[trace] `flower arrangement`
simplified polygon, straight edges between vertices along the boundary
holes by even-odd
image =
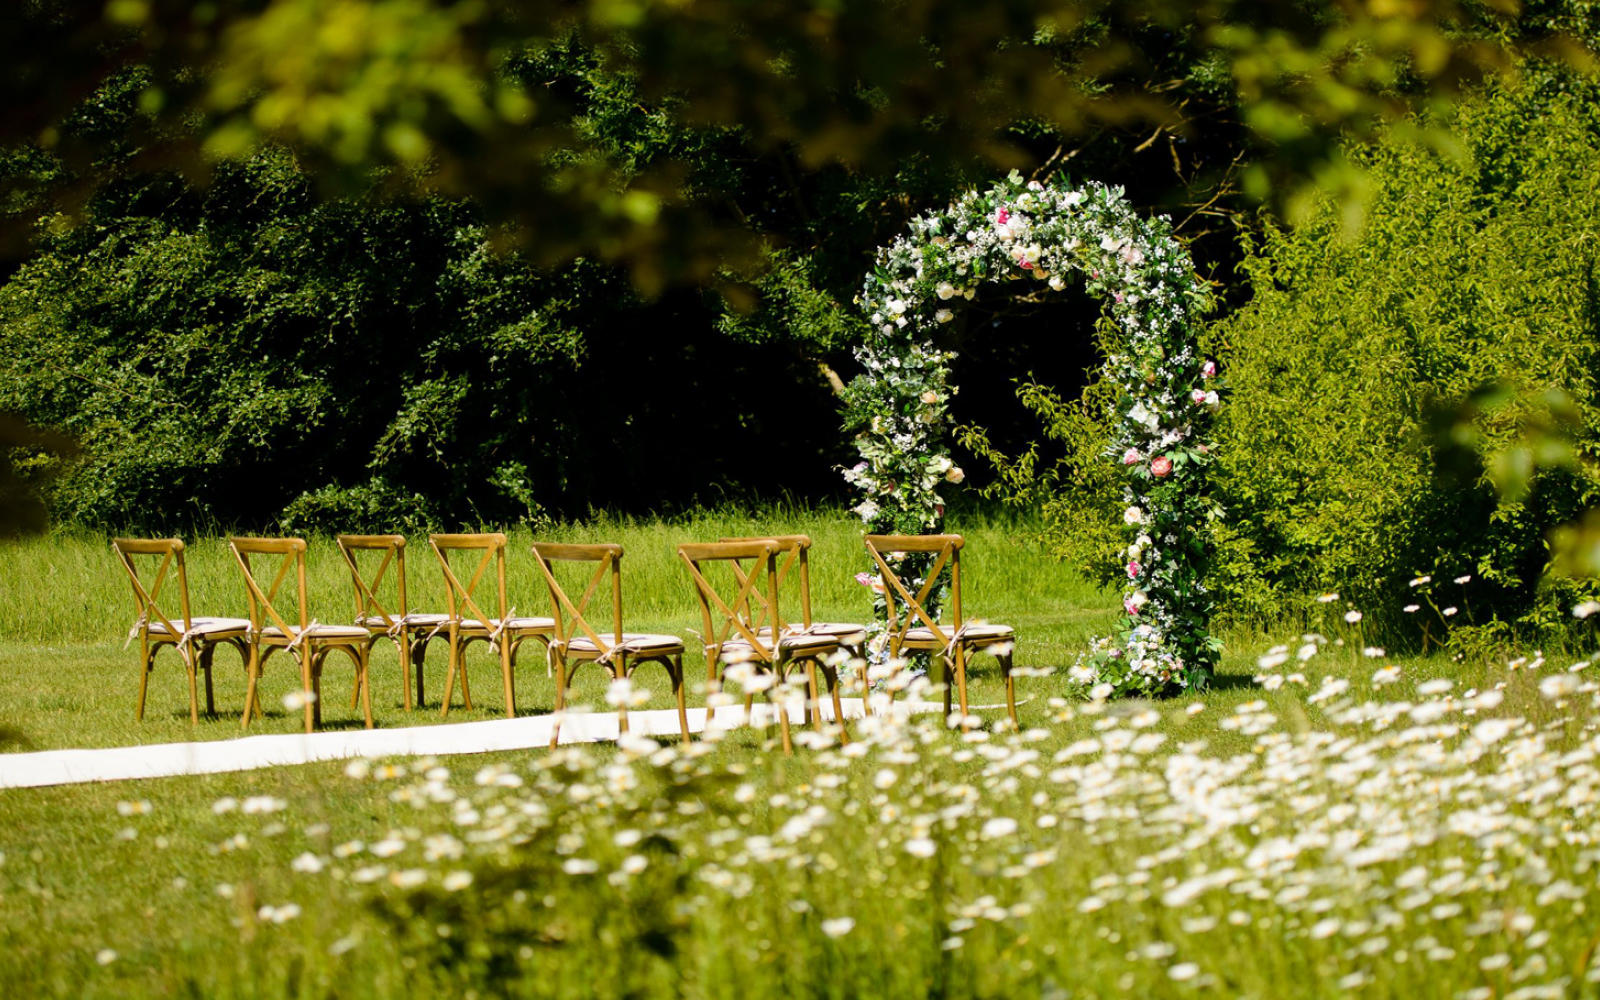
[[[1107,377],[1120,387],[1109,457],[1125,469],[1126,578],[1122,602],[1127,618],[1117,636],[1096,639],[1068,674],[1073,683],[1098,694],[1152,694],[1206,686],[1221,646],[1209,633],[1211,599],[1204,579],[1210,552],[1209,525],[1221,512],[1207,492],[1205,471],[1213,455],[1206,436],[1220,401],[1216,366],[1195,349],[1199,318],[1210,297],[1165,217],[1145,218],[1134,211],[1119,187],[1026,182],[1015,173],[987,190],[970,190],[945,209],[912,219],[908,232],[881,250],[858,300],[870,323],[869,336],[855,353],[865,370],[846,389],[846,426],[854,433],[861,460],[843,474],[861,498],[854,510],[874,533],[930,533],[938,530],[945,514],[941,488],[965,477],[947,454],[950,353],[933,347],[930,336],[985,284],[1013,282],[1062,290],[1070,276],[1082,275],[1089,291],[1106,302],[1110,322],[1101,325]]]

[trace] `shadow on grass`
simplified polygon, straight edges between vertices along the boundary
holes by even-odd
[[[23,731],[9,727],[0,726],[0,752],[25,752],[34,750],[37,746]]]
[[[1230,691],[1250,689],[1257,686],[1253,676],[1241,674],[1218,674],[1213,677],[1210,687],[1213,691]]]

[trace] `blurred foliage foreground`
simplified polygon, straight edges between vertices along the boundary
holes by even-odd
[[[837,163],[881,173],[910,156],[1007,167],[1025,164],[1029,131],[1085,138],[1126,123],[1180,140],[1225,118],[1255,138],[1244,183],[1256,194],[1294,203],[1316,188],[1352,186],[1340,136],[1361,136],[1508,67],[1514,52],[1532,46],[1578,58],[1567,24],[1538,8],[1521,19],[1512,0],[1344,3],[1153,0],[922,0],[749,4],[732,0],[449,3],[426,0],[111,0],[105,4],[25,0],[0,49],[8,67],[0,115],[0,143],[27,142],[82,164],[102,149],[94,139],[59,127],[65,115],[121,69],[137,65],[148,71],[138,96],[146,158],[192,171],[281,142],[332,181],[359,179],[373,166],[400,167],[429,191],[474,196],[552,259],[587,253],[630,261],[637,281],[652,288],[673,274],[708,278],[734,246],[751,245],[749,225],[719,205],[696,200],[683,181],[696,165],[689,149],[639,159],[596,142],[565,79],[520,72],[552,47],[574,41],[613,77],[634,82],[641,106],[701,129],[739,131],[757,153],[790,148],[805,168]]]

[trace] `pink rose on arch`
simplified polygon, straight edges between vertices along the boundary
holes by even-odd
[[[1020,267],[1025,270],[1033,270],[1035,266],[1033,262],[1025,258],[1020,260]]]
[[[1005,206],[1001,206],[998,210],[995,219],[996,224],[1001,225],[1005,225],[1009,220],[1010,215],[1008,210]]]
[[[1209,379],[1215,376],[1217,369],[1214,360],[1207,360],[1204,364],[1202,370],[1202,376]]]
[[[1137,464],[1143,458],[1138,450],[1133,448],[1128,448],[1123,457],[1123,465],[1129,465]]]
[[[1207,400],[1207,394],[1205,390],[1199,389],[1194,389],[1191,394],[1191,401],[1197,405],[1204,405]]]
[[[1130,580],[1137,579],[1141,571],[1141,565],[1136,561],[1130,561],[1126,568],[1128,576]]]
[[[1124,605],[1126,613],[1130,616],[1137,616],[1139,612],[1138,606],[1137,606],[1130,600],[1125,600]]]
[[[1150,464],[1150,470],[1153,475],[1158,478],[1163,478],[1170,474],[1173,468],[1173,464],[1171,459],[1164,455],[1153,458]]]

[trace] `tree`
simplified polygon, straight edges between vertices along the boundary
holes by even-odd
[[[574,37],[608,73],[636,88],[644,108],[695,127],[736,130],[756,151],[787,150],[808,170],[830,164],[876,173],[911,156],[947,163],[1016,167],[1034,158],[1025,137],[1043,131],[1078,142],[1109,126],[1140,125],[1175,151],[1224,112],[1248,129],[1246,188],[1292,201],[1309,186],[1354,186],[1341,144],[1509,65],[1511,0],[1374,2],[1113,0],[919,0],[751,4],[735,0],[448,3],[435,0],[238,0],[196,6],[184,0],[111,0],[103,9],[53,0],[25,0],[19,30],[7,32],[8,84],[0,142],[32,141],[82,167],[96,158],[93,148],[62,142],[61,117],[118,71],[140,64],[152,73],[138,100],[151,122],[140,148],[145,160],[198,171],[271,142],[287,144],[328,183],[364,186],[371,165],[399,166],[394,183],[475,197],[492,219],[515,221],[517,233],[547,260],[588,253],[631,262],[636,281],[649,290],[671,276],[705,280],[723,257],[748,243],[750,227],[685,189],[686,162],[672,154],[624,163],[587,134],[570,92],[517,69]]]
[[[729,358],[755,348],[832,377],[860,323],[850,306],[864,257],[911,215],[1005,163],[1067,169],[1126,182],[1137,205],[1173,211],[1201,261],[1226,274],[1235,252],[1217,217],[1238,213],[1241,187],[1282,193],[1341,175],[1338,131],[1363,131],[1501,65],[1505,51],[1560,26],[1503,27],[1491,8],[1438,3],[1328,9],[1316,4],[1026,3],[955,4],[936,0],[851,4],[626,3],[435,3],[424,0],[264,0],[196,6],[164,0],[116,0],[101,8],[28,0],[19,31],[7,36],[15,97],[0,116],[0,140],[29,140],[0,163],[8,233],[43,217],[54,234],[46,256],[95,251],[95,238],[62,235],[75,217],[111,226],[125,251],[156,252],[163,208],[126,192],[165,189],[186,204],[205,197],[165,187],[164,171],[233,184],[285,149],[335,217],[361,231],[384,231],[382,197],[403,215],[425,204],[472,221],[488,244],[517,247],[545,270],[513,280],[542,290],[522,302],[533,313],[551,288],[575,288],[567,263],[580,254],[629,264],[635,284],[656,295],[670,278],[715,283],[725,304],[677,291],[656,306],[610,297],[633,321],[689,343],[706,322],[737,344]],[[469,464],[477,481],[518,482],[517,461],[539,486],[505,488],[556,506],[584,501],[553,486],[526,450],[510,466]],[[336,506],[367,481],[313,474],[276,503],[304,492]],[[1019,336],[1004,361],[1026,368],[1060,338]],[[385,340],[393,334],[374,313],[354,313],[342,337]],[[529,364],[583,356],[579,327],[567,324],[567,354],[524,345]],[[221,280],[229,262],[209,249],[196,258],[209,280]],[[421,314],[445,322],[453,315],[418,285]],[[411,249],[435,262],[463,252],[462,245]],[[374,469],[375,484],[405,483],[419,473]],[[972,420],[1001,393],[968,392]],[[74,309],[71,283],[55,283],[56,307]],[[429,229],[426,240],[452,241],[448,226]],[[1054,367],[1075,372],[1089,365],[1077,356]],[[1018,330],[1014,303],[995,306]],[[351,441],[385,437],[352,430]]]

